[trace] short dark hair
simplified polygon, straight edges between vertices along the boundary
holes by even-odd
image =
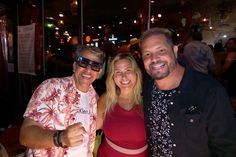
[[[203,40],[202,33],[200,32],[192,32],[192,34],[191,35],[193,40],[203,41],[201,40]]]
[[[173,46],[174,45],[173,40],[173,35],[171,31],[169,29],[165,28],[155,27],[157,28],[151,28],[151,29],[146,31],[141,34],[139,41],[139,46],[141,46],[142,42],[147,38],[151,36],[160,35],[164,35],[166,38],[168,43]]]
[[[193,40],[195,40],[202,41],[203,39],[200,26],[196,25],[193,25],[191,28],[191,36]]]
[[[236,37],[232,37],[227,40],[229,41],[230,40],[234,41],[235,45],[236,43]]]

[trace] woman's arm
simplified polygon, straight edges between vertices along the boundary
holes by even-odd
[[[97,130],[102,129],[104,119],[106,104],[106,93],[104,93],[99,97],[97,105],[97,115],[96,124],[96,128]]]

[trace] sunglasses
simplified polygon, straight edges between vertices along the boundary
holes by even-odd
[[[85,68],[87,68],[90,64],[90,66],[92,70],[97,72],[102,68],[103,64],[95,61],[90,60],[86,58],[79,56],[76,61],[78,65],[79,66]]]

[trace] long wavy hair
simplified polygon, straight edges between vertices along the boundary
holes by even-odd
[[[142,74],[140,69],[136,61],[133,56],[129,53],[118,53],[111,61],[109,67],[106,82],[106,86],[107,90],[106,95],[106,105],[105,114],[115,107],[113,106],[117,103],[119,95],[120,95],[120,88],[116,85],[113,77],[115,72],[115,63],[119,60],[125,59],[131,62],[132,68],[135,73],[137,77],[136,79],[136,83],[133,90],[133,94],[134,104],[141,105],[142,105],[142,94],[141,96],[142,90]]]

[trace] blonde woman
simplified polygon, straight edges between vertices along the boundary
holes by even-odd
[[[120,53],[115,56],[112,60],[109,67],[108,72],[106,83],[106,92],[99,98],[98,103],[97,129],[102,129],[105,135],[105,138],[98,151],[98,157],[129,157],[133,156],[138,157],[148,157],[147,149],[146,134],[143,116],[142,95],[141,97],[142,87],[142,75],[138,65],[132,55],[128,53]]]

